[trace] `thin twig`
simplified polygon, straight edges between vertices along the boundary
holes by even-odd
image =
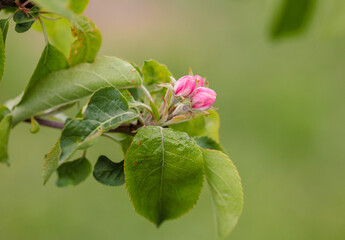
[[[41,16],[41,17],[47,20],[54,21],[56,21],[62,19],[62,17],[53,18],[42,15]]]
[[[129,125],[122,125],[114,129],[109,130],[108,132],[124,133],[130,135],[134,136],[136,134],[135,132],[138,128],[142,126],[141,124],[137,125],[131,124],[127,124]],[[63,129],[65,125],[64,122],[60,122],[52,120],[44,119],[35,117],[35,119],[39,125],[53,128],[58,129]],[[27,119],[23,122],[31,123],[31,119]]]

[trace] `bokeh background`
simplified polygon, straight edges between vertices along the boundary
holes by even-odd
[[[216,102],[221,118],[221,141],[237,167],[243,180],[245,203],[243,214],[229,239],[238,240],[345,239],[345,106],[345,2],[341,0],[317,1],[309,26],[298,36],[274,40],[269,36],[272,22],[281,5],[281,1],[267,0],[218,0],[214,1],[198,0],[116,0],[91,0],[85,15],[93,19],[103,33],[103,45],[100,54],[119,56],[141,65],[143,61],[152,58],[166,64],[176,77],[187,74],[189,66],[196,73],[206,77],[219,95]],[[42,127],[40,134],[30,135],[28,124],[22,123],[12,131],[9,151],[12,163],[10,168],[0,165],[0,239],[8,240],[31,239],[39,240],[112,239],[207,240],[215,238],[215,228],[209,189],[204,188],[198,204],[191,212],[179,219],[165,222],[159,229],[135,213],[124,186],[115,188],[105,186],[98,183],[90,176],[87,181],[76,187],[58,188],[54,185],[55,177],[44,187],[41,182],[41,169],[44,156],[54,144],[59,135],[58,131]],[[16,96],[23,90],[37,62],[44,45],[43,36],[33,30],[24,34],[14,34],[12,23],[6,45],[6,69],[4,79],[0,86],[0,103]],[[120,148],[108,139],[100,141],[90,152],[89,157],[93,163],[100,154],[105,154],[115,160],[121,160]]]

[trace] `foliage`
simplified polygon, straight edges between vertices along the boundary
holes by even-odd
[[[61,129],[61,135],[45,158],[43,166],[43,185],[56,172],[58,177],[56,184],[60,187],[79,184],[87,178],[91,172],[97,181],[108,186],[120,186],[125,184],[134,207],[137,212],[158,226],[166,220],[178,218],[192,209],[199,199],[205,176],[212,192],[217,220],[218,238],[223,239],[229,234],[240,216],[243,202],[241,182],[235,167],[225,153],[219,142],[219,117],[212,105],[215,99],[215,92],[209,107],[201,109],[193,106],[191,102],[195,89],[209,87],[200,76],[187,75],[191,83],[188,95],[179,95],[174,91],[175,80],[166,66],[153,60],[145,61],[141,68],[134,64],[115,57],[96,57],[101,45],[101,34],[93,22],[82,14],[89,0],[36,0],[32,2],[15,1],[17,7],[13,11],[13,4],[10,5],[12,13],[9,17],[0,21],[0,80],[3,76],[5,57],[5,42],[10,19],[14,19],[16,33],[24,33],[33,27],[43,33],[46,43],[38,63],[22,95],[11,102],[16,104],[0,107],[0,162],[9,163],[7,147],[11,128],[22,122],[31,122],[31,133],[37,133],[41,125]],[[117,163],[102,155],[98,159],[93,168],[87,157],[87,149],[94,145],[100,137],[108,137],[122,146],[124,160]],[[85,97],[89,98],[87,104],[80,108],[74,116],[65,112],[71,106],[78,106]],[[206,101],[209,96],[201,94],[199,98]],[[193,79],[202,79],[201,83]],[[66,116],[61,120],[60,115]],[[58,15],[57,19],[51,18]]]
[[[299,33],[304,30],[307,26],[309,22],[316,4],[316,0],[283,0],[283,2],[280,10],[277,14],[273,23],[271,31],[271,37],[275,39],[276,38],[280,38],[282,37],[295,35]]]

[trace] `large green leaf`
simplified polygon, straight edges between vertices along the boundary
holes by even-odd
[[[225,239],[230,233],[236,224],[241,214],[243,206],[243,195],[241,181],[236,168],[227,155],[219,151],[203,149],[202,151],[204,158],[205,170],[206,178],[210,187],[215,209],[218,239]]]
[[[8,151],[7,147],[8,149],[9,132],[10,134],[12,116],[11,115],[7,115],[1,120],[0,125],[0,163],[5,163],[9,164]]]
[[[89,95],[102,88],[106,87],[129,88],[141,86],[141,78],[137,71],[129,63],[114,57],[102,57],[97,59],[92,63],[84,63],[68,69],[54,72],[39,80],[36,83],[23,97],[20,103],[13,109],[13,123],[14,125],[43,111],[70,103]]]
[[[96,180],[101,183],[110,186],[117,186],[121,185],[125,183],[124,166],[124,161],[118,162],[120,163],[114,162],[113,162],[105,156],[100,156],[97,161],[94,168],[93,175]]]
[[[127,152],[125,160],[125,177],[127,189],[133,204],[137,212],[158,226],[165,220],[177,218],[189,211],[197,202],[203,183],[203,167],[202,154],[196,143],[185,133],[175,131],[171,129],[151,126],[143,128],[138,132]]]
[[[51,176],[59,166],[58,161],[61,153],[60,142],[60,138],[51,150],[46,156],[44,162],[42,172],[43,185],[45,185]]]
[[[50,73],[60,70],[65,69],[69,66],[67,60],[63,54],[57,48],[52,45],[48,43],[45,47],[39,61],[33,74],[28,84],[24,93],[25,94],[31,91],[38,81]]]
[[[170,127],[176,130],[181,131],[188,133],[191,137],[200,136],[207,136],[218,142],[219,142],[219,126],[220,126],[218,113],[215,111],[212,110],[208,111],[210,115],[198,117],[193,119],[189,121],[171,125],[168,127]]]
[[[70,52],[69,65],[73,66],[80,63],[87,62],[92,62],[95,58],[101,45],[102,40],[100,31],[96,27],[94,23],[91,20],[84,16],[79,16],[74,18],[72,22],[72,33],[76,39],[73,43],[71,47]]]
[[[6,106],[2,105],[0,105],[0,121],[7,115],[11,112],[10,111]]]
[[[76,150],[87,148],[92,145],[97,138],[99,136],[104,132],[117,127],[123,123],[127,123],[136,119],[138,115],[129,109],[127,101],[120,91],[114,88],[105,88],[96,92],[91,98],[84,114],[84,119],[76,119],[69,122],[62,131],[60,143],[61,150],[61,154],[59,162],[64,162],[69,159]]]
[[[62,187],[64,187],[70,185],[77,185],[88,177],[91,172],[91,164],[84,156],[73,161],[64,163],[57,169],[58,176],[58,180],[56,182],[57,186]]]
[[[157,62],[154,60],[149,60],[144,62],[144,64],[142,68],[142,72],[145,83],[145,84],[149,85],[166,82],[169,82],[170,80],[169,76],[173,76],[172,75],[166,66]]]
[[[277,16],[270,34],[273,38],[277,38],[294,34],[301,32],[307,25],[311,17],[313,11],[315,7],[316,0],[284,0],[282,7]]]

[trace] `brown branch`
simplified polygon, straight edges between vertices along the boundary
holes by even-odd
[[[141,125],[128,124],[126,125],[122,125],[117,128],[109,130],[108,132],[121,133],[123,133],[134,136],[136,134],[135,132]],[[53,128],[58,129],[63,129],[65,125],[63,122],[59,122],[57,121],[39,118],[35,117],[35,119],[39,125]],[[31,119],[27,119],[23,122],[31,123]]]

